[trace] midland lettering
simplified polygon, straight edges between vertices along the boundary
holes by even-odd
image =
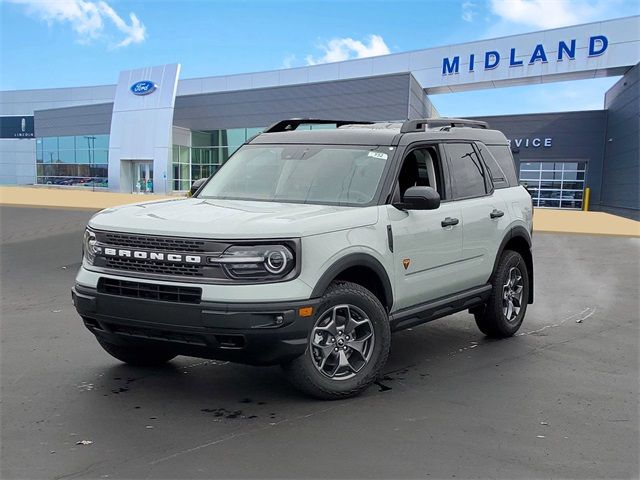
[[[526,59],[529,66],[538,63],[548,63],[550,58],[559,62],[565,60],[575,60],[578,46],[575,38],[567,42],[561,41],[556,45],[557,49],[545,48],[544,44],[537,44],[531,52],[518,52],[516,48],[511,48],[508,57],[509,67],[520,67],[524,65]],[[501,55],[498,51],[490,50],[481,55],[469,54],[467,67],[468,72],[474,72],[478,67],[488,71],[497,68],[501,62]],[[608,38],[603,35],[595,35],[588,38],[588,58],[602,55],[608,47]],[[451,58],[445,57],[442,64],[442,75],[460,74],[460,56],[455,56]],[[548,52],[553,53],[552,57]]]

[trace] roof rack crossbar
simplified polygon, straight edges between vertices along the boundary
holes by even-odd
[[[301,125],[309,125],[334,124],[338,127],[353,124],[360,124],[369,125],[375,123],[368,121],[356,121],[334,120],[313,119],[303,118],[294,118],[280,121],[270,126],[262,132],[265,133],[269,133],[291,131],[296,130]]]
[[[404,122],[401,128],[401,133],[405,133],[423,131],[427,128],[444,127],[466,127],[487,129],[488,125],[486,122],[475,120],[452,118],[428,118],[424,119],[418,119],[408,120]]]

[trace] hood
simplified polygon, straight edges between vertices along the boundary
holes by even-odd
[[[192,198],[181,198],[126,205],[104,210],[93,216],[89,222],[90,227],[101,230],[160,235],[226,239],[275,238],[300,237],[374,224],[378,221],[378,207],[348,207],[302,204],[249,201],[215,200]]]

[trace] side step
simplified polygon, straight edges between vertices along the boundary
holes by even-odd
[[[390,325],[392,331],[399,331],[417,325],[429,322],[448,315],[480,305],[486,302],[491,293],[492,285],[487,284],[482,286],[473,288],[450,296],[440,298],[411,307],[397,311],[390,315]]]

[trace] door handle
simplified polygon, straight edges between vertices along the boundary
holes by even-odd
[[[504,216],[504,212],[500,210],[496,209],[494,209],[490,214],[490,218],[493,219],[499,218],[503,216]]]
[[[455,218],[447,217],[441,222],[441,226],[444,228],[457,225],[459,223],[459,219]]]

